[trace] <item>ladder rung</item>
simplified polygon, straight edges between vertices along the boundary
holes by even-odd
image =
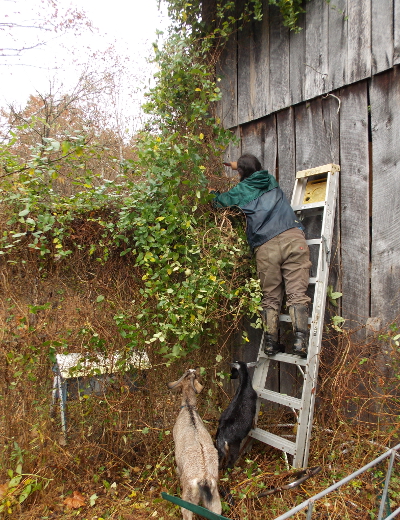
[[[285,322],[291,322],[291,319],[289,315],[285,314],[280,314],[279,319],[280,321]],[[312,322],[312,318],[309,317],[308,320],[308,324],[311,324]],[[312,283],[311,281],[310,283]]]
[[[297,179],[301,178],[310,177],[326,173],[332,173],[340,171],[340,166],[333,163],[328,164],[317,167],[299,171],[297,171],[296,176]]]
[[[303,366],[307,365],[307,360],[306,358],[302,358],[296,355],[284,353],[278,353],[272,357],[267,356],[262,352],[259,353],[259,358],[266,359],[283,362],[290,364],[296,365]]]
[[[297,398],[284,394],[265,389],[262,389],[255,387],[254,388],[258,396],[258,397],[272,402],[287,406],[291,408],[297,409],[297,410],[301,408],[301,400]]]
[[[306,241],[307,245],[321,245],[322,241],[322,238],[317,238],[315,239],[307,239]]]
[[[261,441],[265,443],[283,451],[292,455],[295,455],[295,443],[279,436],[263,430],[259,428],[255,428],[249,432],[249,436],[253,438]]]
[[[322,208],[326,205],[326,201],[320,201],[318,202],[306,204],[296,205],[292,206],[292,208],[294,212],[299,211],[309,210],[318,208]]]

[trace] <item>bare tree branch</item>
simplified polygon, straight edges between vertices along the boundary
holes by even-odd
[[[19,48],[4,48],[0,49],[0,53],[2,51],[13,51],[17,53],[21,53],[23,51],[32,49],[46,44],[46,42],[40,42],[32,46]],[[18,56],[21,54],[7,54],[1,53],[0,56]]]

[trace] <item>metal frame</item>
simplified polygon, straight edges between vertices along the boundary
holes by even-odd
[[[290,518],[295,514],[300,511],[307,508],[307,520],[311,520],[315,502],[335,490],[352,480],[369,469],[375,466],[387,458],[390,457],[386,475],[384,488],[382,494],[377,520],[391,520],[400,514],[400,506],[388,516],[383,519],[383,513],[389,487],[390,480],[394,462],[396,456],[400,461],[399,449],[400,451],[400,443],[355,472],[350,475],[303,502],[289,511],[275,518],[274,520],[285,520]]]

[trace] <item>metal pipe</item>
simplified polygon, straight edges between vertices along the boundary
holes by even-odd
[[[386,474],[385,484],[382,493],[381,501],[378,516],[378,520],[382,520],[386,499],[387,494],[390,480],[394,461],[396,452],[394,450],[391,455],[388,467]]]
[[[400,507],[398,508],[385,519],[386,520],[391,520],[400,513]]]
[[[365,471],[375,466],[380,462],[400,449],[400,443],[394,447],[383,454],[368,464],[338,482],[327,488],[323,491],[312,497],[295,507],[289,511],[275,518],[274,520],[285,520],[289,518],[294,514],[304,509],[312,503],[321,498],[345,484],[359,475]],[[394,518],[392,515],[386,519]]]

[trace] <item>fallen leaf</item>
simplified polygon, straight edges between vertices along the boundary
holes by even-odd
[[[74,491],[72,497],[69,497],[64,500],[64,504],[66,505],[68,509],[76,509],[84,505],[85,505],[85,500],[83,496],[80,492],[76,491]]]
[[[8,491],[8,483],[4,483],[6,484],[0,484],[0,499],[6,495]]]

